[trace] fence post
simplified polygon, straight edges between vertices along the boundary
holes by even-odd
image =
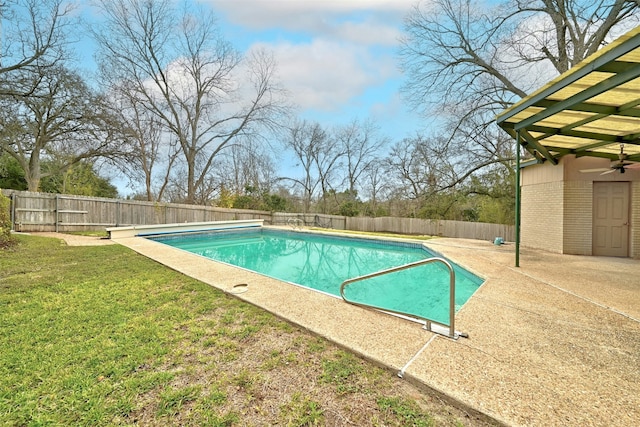
[[[59,198],[57,194],[56,193],[55,200],[55,217],[54,215],[55,221],[55,232],[58,233],[59,231]]]
[[[116,203],[116,227],[119,227],[120,225],[121,214],[120,211],[120,200],[117,200]]]
[[[10,197],[11,202],[10,204],[11,230],[16,232],[15,228],[16,214],[16,209],[15,205],[16,205],[17,194],[13,193],[11,193],[11,199]]]

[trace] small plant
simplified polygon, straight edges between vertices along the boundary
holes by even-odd
[[[316,338],[310,339],[307,342],[307,350],[312,353],[317,353],[322,352],[326,349],[327,345],[326,341],[318,337],[314,337]]]
[[[421,411],[419,407],[414,402],[398,397],[380,397],[377,401],[378,406],[382,412],[394,416],[394,418],[402,420],[403,425],[426,427],[434,426],[435,422],[431,416]]]
[[[197,400],[200,396],[201,390],[201,386],[190,386],[178,389],[169,389],[161,393],[158,414],[161,415],[175,415],[179,413],[185,403]]]
[[[322,361],[323,372],[321,376],[321,381],[325,383],[335,384],[339,394],[353,393],[359,390],[359,385],[357,380],[358,376],[362,371],[362,367],[359,360],[350,354],[340,351],[337,355],[336,359]]]
[[[10,203],[10,199],[1,193],[0,194],[0,249],[10,247],[15,244],[15,240],[11,233]]]
[[[291,401],[280,408],[280,417],[287,426],[294,426],[298,427],[323,425],[324,417],[324,412],[319,403],[311,400],[307,397],[303,398],[299,392],[293,394]]]
[[[255,383],[259,381],[259,375],[251,374],[247,369],[243,369],[235,375],[232,380],[233,384],[236,385],[240,389],[247,391],[251,391]]]

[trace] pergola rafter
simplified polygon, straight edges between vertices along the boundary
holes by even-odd
[[[567,155],[599,157],[618,161],[623,144],[626,161],[640,162],[640,27],[637,27],[575,66],[532,94],[524,98],[497,116],[497,124],[516,140],[518,145],[527,150],[539,164],[546,161],[556,165],[561,157]],[[531,159],[520,164],[520,148],[517,152],[516,223],[516,267],[519,263],[520,188],[520,169],[523,164],[532,164]]]
[[[519,132],[521,136],[520,144],[535,157],[541,161],[548,161],[555,164],[564,155],[603,157],[614,160],[618,159],[619,145],[624,143],[628,161],[640,161],[640,27],[629,32],[529,96],[502,112],[497,118],[497,123],[513,137]]]

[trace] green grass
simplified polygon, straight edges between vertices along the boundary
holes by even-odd
[[[423,409],[432,399],[386,372],[331,344],[269,314],[119,246],[68,247],[56,239],[21,235],[15,248],[0,253],[0,426],[78,425],[83,426],[138,425],[308,425],[339,424],[347,418],[359,425],[423,425],[434,414],[447,425],[456,425],[465,414],[444,404]]]
[[[299,392],[295,392],[292,397],[291,401],[281,407],[280,418],[283,425],[294,427],[313,426],[323,425],[324,419],[323,411],[319,403],[311,400],[307,397],[303,397]]]
[[[173,373],[157,369],[160,363],[181,335],[174,327],[195,315],[211,309],[211,298],[197,299],[198,294],[209,290],[198,283],[150,264],[148,260],[115,246],[86,249],[63,247],[54,239],[28,238],[11,257],[2,256],[2,283],[0,290],[0,340],[3,349],[0,367],[0,412],[7,423],[18,425],[61,423],[93,424],[132,411],[137,395],[167,383],[174,377]],[[181,301],[180,308],[174,303],[178,297]]]
[[[331,358],[322,361],[323,372],[320,378],[322,382],[336,385],[336,389],[339,394],[343,394],[352,393],[358,390],[358,377],[362,374],[363,368],[359,359],[348,353],[341,351]]]
[[[431,416],[425,413],[414,403],[405,399],[397,397],[382,397],[377,401],[380,408],[384,411],[388,412],[401,419],[403,425],[407,425],[425,427],[430,427],[435,426],[435,422]]]

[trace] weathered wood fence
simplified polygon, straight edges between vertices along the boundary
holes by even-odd
[[[282,213],[276,212],[221,208],[215,207],[100,198],[7,190],[0,190],[11,199],[11,217],[14,230],[23,232],[54,231],[58,232],[99,230],[107,227],[230,220],[253,219],[263,219],[266,224],[279,225],[297,225],[314,226],[344,230],[396,233],[414,235],[428,235],[485,240],[492,240],[496,237],[501,237],[507,241],[514,241],[514,227],[507,225],[441,220],[429,220],[410,218],[384,217],[373,218],[363,217],[349,217],[321,214]]]

